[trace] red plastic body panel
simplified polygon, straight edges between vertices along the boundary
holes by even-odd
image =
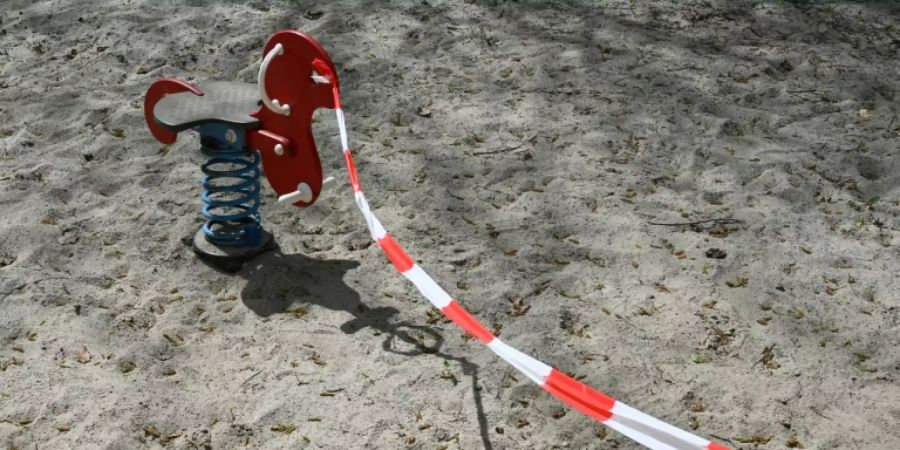
[[[312,131],[312,113],[319,108],[335,108],[332,91],[338,82],[333,63],[321,45],[313,38],[295,30],[286,30],[273,34],[263,52],[264,57],[278,42],[284,47],[284,53],[274,58],[267,69],[265,81],[268,96],[290,106],[292,112],[287,116],[274,112],[263,106],[252,115],[258,118],[262,124],[261,129],[289,140],[292,147],[279,156],[272,152],[261,151],[262,163],[267,179],[275,192],[282,195],[296,191],[300,182],[309,186],[313,194],[311,202],[295,202],[294,206],[307,207],[317,200],[322,188],[323,174]],[[313,64],[317,60],[316,65],[325,64],[331,71],[331,80],[333,84],[316,84],[311,77],[315,68]]]

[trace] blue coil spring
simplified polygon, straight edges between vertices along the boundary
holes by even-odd
[[[260,161],[258,153],[252,150],[230,149],[215,149],[201,167],[205,175],[201,181],[202,189],[201,199],[205,205],[201,215],[208,221],[203,227],[203,232],[209,241],[219,246],[236,247],[250,247],[259,245],[262,238],[260,227],[261,218],[259,213],[260,199]]]

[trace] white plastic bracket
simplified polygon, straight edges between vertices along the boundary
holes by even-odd
[[[318,84],[330,84],[330,80],[326,77],[317,73],[316,71],[313,71],[311,77],[314,82]]]

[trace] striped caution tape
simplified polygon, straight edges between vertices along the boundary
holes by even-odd
[[[332,84],[334,101],[343,154],[356,202],[366,221],[369,231],[395,268],[412,283],[427,300],[466,332],[487,345],[494,353],[562,402],[647,447],[654,450],[728,450],[727,447],[697,436],[641,412],[600,392],[533,358],[508,345],[495,336],[433,280],[401,247],[372,212],[362,191],[356,167],[349,149],[347,132],[338,87],[331,82],[333,78],[327,66],[323,64],[316,67],[321,73],[314,74],[315,82]]]

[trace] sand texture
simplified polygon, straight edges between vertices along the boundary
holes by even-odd
[[[200,225],[200,154],[197,134],[186,132],[170,147],[153,140],[143,121],[143,93],[155,79],[255,81],[265,42],[278,29],[298,28],[321,40],[338,68],[353,150],[372,209],[416,260],[505,341],[647,413],[737,449],[891,449],[900,441],[900,107],[900,3],[888,1],[613,0],[581,3],[557,1],[276,1],[0,0],[0,445],[13,449],[235,449],[636,449],[638,445],[559,403],[438,315],[372,244],[346,181],[332,111],[319,111],[314,125],[326,174],[339,179],[315,206],[304,210],[279,206],[266,185],[262,219],[281,247],[231,276],[200,263],[186,244]]]

